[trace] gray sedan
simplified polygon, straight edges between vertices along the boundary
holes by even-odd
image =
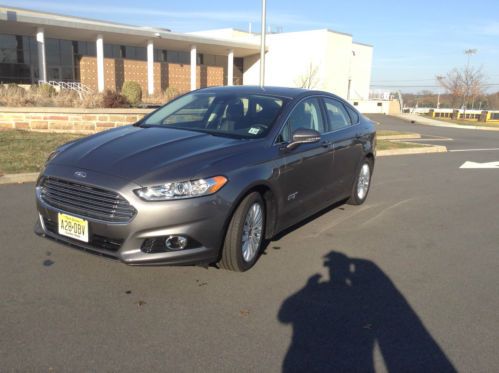
[[[36,184],[36,195],[38,214],[35,232],[40,235],[88,252],[119,260],[132,265],[195,264],[216,264],[224,268],[243,272],[254,265],[265,243],[278,233],[336,202],[343,201],[357,205],[366,201],[375,159],[375,128],[371,122],[341,98],[325,92],[286,88],[240,87],[204,88],[179,97],[132,125],[110,130],[64,145],[51,154]]]

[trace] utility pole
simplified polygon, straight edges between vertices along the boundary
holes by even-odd
[[[467,55],[466,75],[467,74],[469,73],[470,63],[471,56],[476,54],[477,53],[477,49],[465,49],[464,54]],[[463,100],[463,119],[466,119],[466,108],[468,92],[469,87],[468,86],[469,82],[466,82],[465,90]]]
[[[464,51],[465,55],[467,55],[467,66],[468,68],[470,64],[470,60],[471,56],[477,54],[478,50],[476,49],[468,49]]]
[[[260,87],[264,87],[265,77],[265,53],[266,31],[266,0],[262,0],[262,4],[261,25],[261,40],[260,63]]]
[[[442,83],[445,78],[445,77],[441,75],[437,75],[436,78],[440,85],[443,86],[443,84]],[[437,109],[441,108],[440,107],[440,92],[438,93],[437,102]]]

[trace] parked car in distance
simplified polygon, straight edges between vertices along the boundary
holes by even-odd
[[[243,272],[252,267],[258,258],[264,242],[283,230],[336,202],[344,200],[357,206],[366,200],[374,167],[376,134],[374,124],[342,99],[329,93],[302,89],[239,86],[201,89],[179,97],[151,113],[135,124],[106,131],[63,145],[51,154],[36,184],[36,202],[39,216],[35,228],[37,234],[96,254],[120,260],[130,265],[199,264],[219,263],[222,268]]]

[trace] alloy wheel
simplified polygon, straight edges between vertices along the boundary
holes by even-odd
[[[263,210],[261,204],[256,202],[251,205],[248,211],[244,222],[242,238],[242,252],[244,261],[248,263],[254,259],[258,252],[262,240],[263,222]]]
[[[357,197],[361,200],[363,200],[366,196],[368,192],[369,188],[370,178],[370,168],[368,164],[364,163],[361,168],[359,174],[357,186]]]

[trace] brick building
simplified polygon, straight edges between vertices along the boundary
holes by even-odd
[[[144,93],[153,94],[171,87],[181,93],[201,87],[239,84],[254,85],[259,84],[260,46],[260,35],[232,29],[215,30],[186,34],[158,28],[140,27],[36,11],[0,6],[0,83],[34,84],[47,81],[79,83],[98,92],[107,89],[120,90],[124,81],[135,81],[142,85]],[[299,32],[268,34],[267,42],[265,85],[300,86],[304,80],[315,83],[307,87],[325,90],[351,100],[368,98],[372,60],[372,46],[353,42],[351,35],[325,29]],[[305,79],[313,73],[313,79]]]

